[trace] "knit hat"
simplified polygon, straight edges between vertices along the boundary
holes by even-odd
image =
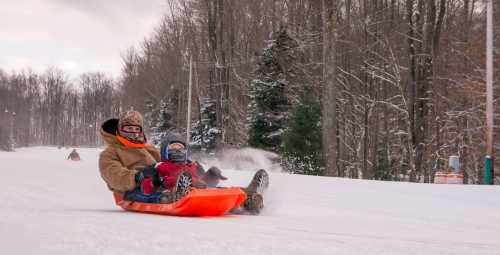
[[[143,117],[139,112],[132,110],[131,110],[122,114],[119,120],[119,125],[118,123],[119,129],[120,129],[125,126],[129,125],[134,126],[138,126],[142,128],[143,126]]]
[[[138,143],[140,144],[145,143],[146,140],[143,129],[143,117],[139,112],[131,110],[124,113],[121,116],[118,123],[118,134],[133,143]],[[140,132],[128,132],[122,129],[127,126],[134,126],[140,128]]]

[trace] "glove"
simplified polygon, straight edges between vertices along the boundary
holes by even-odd
[[[141,185],[144,180],[147,179],[151,179],[154,186],[161,186],[163,181],[155,167],[155,165],[154,164],[144,168],[144,170],[137,173],[135,177],[135,180],[138,185]]]

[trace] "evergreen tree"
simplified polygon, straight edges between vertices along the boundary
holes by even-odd
[[[165,100],[161,100],[159,106],[158,120],[157,124],[154,128],[153,126],[155,132],[158,133],[164,133],[173,128],[172,117],[172,116],[169,105]]]
[[[197,121],[192,124],[191,141],[190,148],[194,150],[203,150],[207,152],[211,152],[216,149],[216,142],[218,137],[222,133],[216,127],[216,106],[215,101],[207,98],[201,99],[201,118]]]
[[[258,64],[258,68],[256,72],[257,76],[250,84],[250,102],[248,107],[249,115],[249,144],[252,146],[274,151],[281,151],[282,138],[286,125],[290,102],[287,93],[287,87],[294,86],[291,83],[298,72],[294,67],[294,63],[297,57],[298,45],[296,41],[289,36],[285,27],[281,27],[278,32],[275,40],[269,46],[265,48]]]
[[[285,169],[291,172],[296,173],[314,175],[323,175],[323,163],[321,151],[322,145],[320,119],[321,115],[319,102],[309,92],[302,97],[302,101],[293,110],[288,123],[288,127],[283,137],[283,165]]]
[[[150,136],[149,140],[150,140],[152,144],[158,145],[161,141],[162,136],[166,134],[168,131],[172,130],[174,126],[172,122],[171,101],[167,101],[166,99],[162,99],[159,103],[155,104],[152,100],[146,100],[146,107],[147,111],[145,115],[145,119],[147,122],[149,128]]]
[[[0,150],[7,151],[13,151],[14,149],[14,143],[11,135],[10,134],[9,129],[5,126],[0,125]]]

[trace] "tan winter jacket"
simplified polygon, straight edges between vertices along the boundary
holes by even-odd
[[[110,119],[103,124],[100,131],[102,137],[108,146],[100,155],[99,162],[99,168],[101,176],[107,184],[109,189],[122,195],[124,192],[129,191],[135,188],[135,176],[138,171],[142,171],[145,167],[160,161],[160,151],[152,145],[146,144],[144,148],[133,148],[127,147],[118,141],[116,136],[116,132],[118,125],[118,119]]]

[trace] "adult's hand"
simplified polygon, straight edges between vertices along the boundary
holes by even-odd
[[[144,168],[144,170],[137,173],[135,177],[137,185],[141,185],[145,178],[146,179],[152,179],[153,184],[156,186],[161,186],[162,182],[162,179],[159,174],[155,167],[155,165],[154,164]]]

